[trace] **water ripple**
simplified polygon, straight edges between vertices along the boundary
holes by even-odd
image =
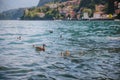
[[[120,72],[120,38],[119,40],[120,32],[120,24],[119,22],[111,21],[90,21],[92,22],[86,21],[58,21],[60,22],[54,21],[1,21],[0,24],[0,75],[0,79],[3,80],[119,80]],[[42,44],[47,44],[45,52],[38,51],[37,52],[33,46],[34,45],[38,46],[42,46]],[[71,51],[70,52],[70,56],[61,56],[61,52],[65,52],[67,50]],[[17,39],[18,36],[21,36],[21,39]]]

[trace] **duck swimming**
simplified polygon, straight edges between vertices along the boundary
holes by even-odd
[[[66,50],[63,54],[63,52],[61,52],[61,56],[64,56],[62,57],[66,56],[70,56],[70,51]]]
[[[36,51],[45,51],[45,46],[47,45],[43,44],[42,46],[37,46],[33,45],[34,48],[35,46]]]
[[[49,33],[53,33],[53,30],[49,30]]]
[[[21,36],[18,36],[17,39],[20,40],[21,40]]]

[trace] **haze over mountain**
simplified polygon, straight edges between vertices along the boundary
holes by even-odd
[[[0,12],[5,11],[12,9],[22,8],[27,7],[37,6],[37,5],[39,1],[40,0],[0,0]]]
[[[25,9],[24,8],[32,7],[33,6],[37,6],[37,5],[39,1],[40,0],[0,0],[0,19],[6,19],[4,20],[9,19],[15,19],[13,20],[17,19],[23,15]]]
[[[0,20],[14,20],[19,19],[24,13],[25,8],[24,10],[24,8],[20,8],[18,9],[14,9],[2,12],[1,14],[0,12]]]

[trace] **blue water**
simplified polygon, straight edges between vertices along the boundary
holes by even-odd
[[[120,78],[120,26],[120,22],[116,21],[62,21],[0,21],[0,80],[119,80]],[[45,51],[45,52],[40,51],[36,51],[36,49],[32,45],[41,46],[42,44],[46,44]],[[65,52],[66,50],[70,51],[70,56],[61,56],[61,52]],[[21,39],[17,38],[21,36]]]

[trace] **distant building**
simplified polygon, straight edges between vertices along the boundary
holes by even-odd
[[[68,11],[68,8],[64,8],[66,7],[62,8],[58,8],[60,14],[64,14],[68,13],[69,9]]]
[[[101,18],[101,17],[100,13],[94,13],[93,16],[95,18]]]
[[[115,9],[115,14],[120,14],[120,2],[115,1],[114,3]]]
[[[58,7],[57,4],[45,4],[45,6],[53,9]]]
[[[36,14],[41,18],[43,18],[45,15],[45,13],[41,12]]]
[[[96,12],[93,14],[93,18],[97,18],[98,19],[99,18],[100,19],[104,17],[105,17],[103,12]]]
[[[120,9],[116,9],[115,12],[115,14],[120,14]]]
[[[84,13],[83,14],[83,19],[88,19],[89,17],[88,13],[86,12]]]
[[[76,14],[75,11],[70,11],[70,18],[73,19],[74,19]]]
[[[101,4],[97,5],[95,5],[95,11],[98,12],[102,12],[105,8],[105,6]]]
[[[80,21],[80,16],[81,16],[78,12],[76,17],[78,21],[79,19]]]
[[[65,4],[67,6],[75,5],[79,5],[81,0],[68,0],[70,1],[66,1]]]
[[[97,5],[95,5],[95,11],[93,15],[93,18],[96,19],[100,19],[104,17],[105,17],[104,14],[103,10],[105,9],[105,6],[101,4]]]
[[[120,1],[118,4],[118,8],[120,9]]]

